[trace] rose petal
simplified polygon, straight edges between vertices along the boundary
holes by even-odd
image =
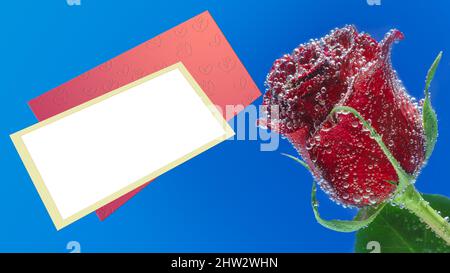
[[[292,133],[301,128],[305,128],[312,134],[322,123],[333,108],[347,91],[349,84],[349,78],[355,75],[359,69],[374,59],[378,44],[369,36],[365,34],[358,34],[354,26],[347,26],[341,29],[336,29],[320,40],[312,41],[295,49],[292,54],[283,56],[275,62],[267,78],[266,84],[268,88],[264,98],[263,104],[267,106],[270,113],[272,105],[276,105],[280,111],[278,119],[268,117],[268,123],[269,128],[275,129],[284,134]]]

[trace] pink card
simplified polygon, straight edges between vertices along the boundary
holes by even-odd
[[[29,105],[39,121],[46,119],[134,81],[138,79],[181,61],[186,67],[214,104],[225,109],[225,105],[240,105],[247,106],[262,94],[242,64],[210,14],[206,11],[195,17],[98,66],[30,101]],[[95,212],[102,221],[146,186],[148,183],[117,199]]]

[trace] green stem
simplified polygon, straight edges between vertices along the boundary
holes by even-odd
[[[403,206],[409,210],[413,213],[434,231],[436,235],[440,237],[450,245],[450,223],[445,219],[425,201],[419,192],[415,188],[411,183],[409,186],[407,186],[404,192],[396,197],[396,198],[392,201],[398,205]]]

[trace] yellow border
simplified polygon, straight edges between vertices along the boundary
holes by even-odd
[[[182,63],[179,62],[175,64],[131,83],[59,114],[15,133],[10,136],[32,180],[52,219],[57,230],[58,230],[72,223],[103,206],[131,191],[171,169],[181,164],[232,136],[235,134],[222,115],[194,79]],[[22,136],[32,131],[70,115],[129,89],[159,76],[177,69],[178,69],[188,81],[199,96],[214,116],[223,126],[225,133],[224,135],[208,143],[186,155],[159,169],[111,195],[67,218],[63,219],[43,180],[26,147],[22,139]]]

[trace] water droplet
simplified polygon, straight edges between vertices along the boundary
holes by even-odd
[[[361,202],[362,200],[361,196],[357,194],[356,193],[353,197],[353,201],[357,204]]]

